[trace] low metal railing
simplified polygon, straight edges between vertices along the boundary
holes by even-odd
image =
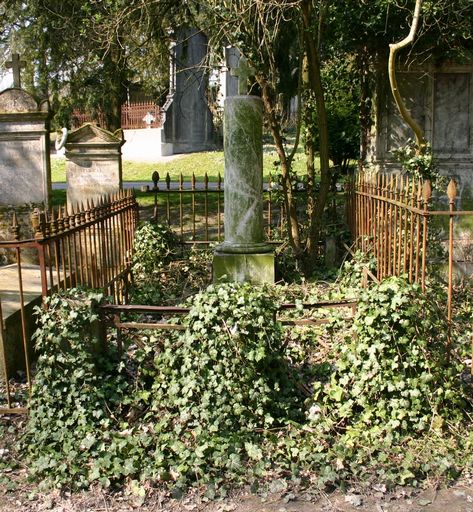
[[[459,239],[456,228],[460,219],[470,217],[473,221],[473,211],[456,210],[457,198],[457,186],[454,180],[450,180],[447,189],[448,210],[432,210],[432,187],[429,180],[417,180],[401,175],[387,175],[360,172],[348,183],[347,204],[347,218],[352,234],[355,248],[373,254],[377,262],[376,278],[380,280],[390,276],[406,275],[410,282],[419,282],[425,291],[430,267],[438,263],[429,258],[429,249],[433,242],[433,223],[437,221],[444,233],[443,247],[446,252],[447,317],[449,342],[451,344],[451,329],[453,309],[454,285],[454,276],[455,254],[461,244],[473,244],[473,237],[467,240]]]
[[[33,238],[22,239],[17,217],[13,215],[11,229],[14,239],[0,242],[0,251],[13,254],[13,264],[1,268],[0,295],[9,309],[8,318],[0,301],[0,380],[4,385],[5,404],[0,405],[0,413],[24,412],[24,407],[13,402],[10,381],[12,376],[24,375],[23,379],[16,379],[16,389],[30,390],[32,382],[31,369],[34,355],[31,344],[31,337],[35,329],[32,311],[34,304],[41,303],[41,298],[58,291],[81,286],[85,286],[103,290],[116,303],[125,302],[127,297],[127,285],[130,278],[131,260],[135,230],[138,218],[138,206],[132,192],[128,191],[103,198],[95,204],[88,204],[69,210],[65,207],[43,211],[36,210],[32,215],[31,222]],[[7,279],[11,284],[8,290],[4,290]],[[30,262],[24,262],[26,253]]]
[[[122,336],[124,331],[145,330],[185,330],[186,326],[182,324],[168,321],[166,317],[179,317],[187,315],[190,311],[190,307],[171,306],[126,305],[105,304],[101,306],[104,325],[108,328],[116,328],[116,337],[119,350],[123,350]],[[304,303],[300,304],[288,303],[281,304],[278,309],[276,320],[280,321],[283,326],[312,326],[324,324],[331,321],[327,318],[284,318],[284,313],[290,311],[310,311],[326,309],[337,309],[344,308],[350,310],[350,315],[346,318],[351,321],[356,314],[357,304],[356,298],[336,301],[321,301],[313,303]],[[122,318],[130,314],[134,315],[139,314],[146,316],[138,321]]]

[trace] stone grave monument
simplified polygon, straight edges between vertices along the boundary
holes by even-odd
[[[213,278],[215,282],[221,280],[260,283],[275,281],[275,262],[273,248],[263,240],[263,147],[262,142],[263,108],[262,100],[258,97],[247,95],[247,84],[251,71],[245,59],[241,56],[239,66],[235,73],[239,79],[238,95],[226,98],[224,106],[224,153],[225,157],[224,218],[224,242],[215,248],[213,264]]]
[[[208,39],[201,31],[193,28],[180,27],[177,31],[177,43],[172,47],[173,56],[171,61],[169,94],[163,107],[164,115],[164,134],[161,139],[162,144],[166,145],[165,154],[170,154],[170,146],[173,153],[185,153],[208,150],[214,148],[213,126],[212,117],[206,97],[207,91],[208,79],[204,65],[207,57],[208,45]]]
[[[22,235],[27,237],[31,234],[27,230],[30,214],[35,207],[43,208],[49,205],[51,192],[50,148],[49,137],[49,114],[47,101],[38,103],[34,97],[27,92],[21,89],[20,72],[23,62],[19,58],[18,54],[13,54],[11,62],[6,64],[13,69],[13,87],[0,91],[0,239],[9,239],[12,235],[8,229],[14,211],[16,213],[21,229]]]
[[[440,170],[443,174],[454,177],[459,187],[459,193],[464,209],[472,210],[473,199],[473,60],[460,63],[447,61],[441,64],[430,62],[419,64],[414,63],[408,68],[400,66],[397,73],[399,90],[409,112],[423,130],[425,137],[431,144]],[[390,90],[386,64],[382,63],[378,70],[372,108],[372,122],[367,137],[367,162],[383,172],[395,172],[399,170],[399,164],[394,159],[392,151],[405,144],[408,138],[413,138],[412,132],[399,115]]]
[[[68,207],[84,204],[88,201],[97,201],[101,196],[118,192],[122,186],[122,169],[121,148],[124,143],[121,130],[113,133],[89,123],[69,133],[65,143],[67,194]]]

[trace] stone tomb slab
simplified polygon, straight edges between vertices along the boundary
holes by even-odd
[[[5,335],[3,340],[6,354],[6,366],[10,377],[19,370],[25,371],[25,360],[22,333],[21,310],[21,299],[19,287],[18,265],[12,264],[0,267],[0,296]],[[40,306],[42,302],[42,289],[40,269],[39,265],[22,264],[21,269],[23,292],[23,300],[25,315],[25,324],[28,352],[31,360],[33,356],[33,346],[31,338],[36,329],[36,321],[33,313],[35,306]],[[5,364],[2,352],[0,350],[0,371],[4,374]],[[52,277],[57,284],[57,272],[53,269]]]
[[[4,336],[5,362],[1,351],[0,354],[0,362],[3,374],[5,370],[5,363],[10,377],[18,370],[25,371],[25,361],[22,337],[21,304],[19,289],[18,269],[16,264],[0,267],[0,297],[2,309],[4,328]],[[34,307],[41,304],[41,278],[39,266],[33,265],[22,265],[22,273],[24,308],[26,321],[25,325],[28,344],[29,357],[32,357],[32,348],[30,340],[32,335],[36,329],[36,324],[33,314]]]

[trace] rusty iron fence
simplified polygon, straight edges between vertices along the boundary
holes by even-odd
[[[159,105],[151,101],[143,102],[127,102],[121,105],[121,129],[158,128],[162,127],[162,111]],[[72,114],[71,119],[72,128],[77,129],[85,123],[92,122],[96,122],[101,126],[105,126],[105,117],[103,113],[99,111],[94,113],[90,113],[75,109]],[[147,123],[145,119],[148,113],[153,117],[153,122]]]
[[[14,239],[0,242],[0,251],[13,253],[13,263],[0,268],[0,317],[0,359],[5,400],[0,406],[0,413],[25,412],[16,395],[29,390],[32,382],[31,374],[33,354],[30,340],[36,326],[31,313],[35,305],[41,304],[42,297],[58,291],[81,286],[102,289],[117,304],[126,302],[134,235],[138,217],[138,206],[132,191],[122,192],[105,197],[95,203],[83,205],[69,210],[65,207],[43,211],[35,210],[31,218],[32,237],[23,240],[16,216],[14,214],[11,229]],[[23,380],[16,378],[10,386],[11,377],[23,375]]]
[[[190,308],[177,306],[122,305],[112,304],[105,304],[101,306],[103,324],[109,329],[115,329],[118,350],[123,352],[123,332],[150,330],[170,330],[185,330],[186,326],[175,319],[189,314]],[[312,303],[304,303],[300,304],[284,303],[279,306],[276,320],[280,321],[282,325],[287,327],[302,326],[314,326],[329,323],[330,319],[319,315],[315,318],[308,317],[300,318],[287,318],[286,311],[296,311],[303,316],[314,311],[337,309],[349,309],[349,315],[345,318],[351,322],[356,313],[357,303],[356,298],[337,301],[323,301]],[[130,319],[130,316],[142,315],[142,320]]]
[[[155,102],[138,102],[128,103],[128,102],[122,105],[121,118],[121,125],[122,129],[156,128],[162,127],[162,110]],[[148,114],[151,114],[152,118],[152,122],[147,123],[145,119]]]
[[[410,282],[419,282],[425,291],[430,269],[434,266],[444,265],[446,270],[447,302],[447,319],[450,338],[453,307],[455,266],[462,262],[458,256],[461,246],[467,244],[473,246],[473,238],[462,239],[458,225],[461,219],[469,219],[473,222],[473,211],[457,210],[457,186],[454,180],[450,180],[447,189],[448,209],[436,210],[432,207],[433,200],[432,187],[429,180],[417,180],[401,175],[384,175],[377,173],[359,173],[348,183],[347,198],[347,219],[353,238],[355,248],[374,255],[377,263],[376,279],[381,280],[390,276],[406,275]],[[446,256],[439,260],[429,253],[435,244],[440,244]],[[441,240],[434,241],[434,229],[441,232]]]
[[[420,281],[425,287],[428,231],[429,203],[432,193],[430,182],[419,182],[400,175],[392,176],[359,172],[349,184],[347,198],[347,218],[356,249],[373,254],[377,262],[377,279],[381,280],[389,276],[407,274],[410,281]]]
[[[185,179],[181,172],[178,178],[171,178],[169,172],[162,178],[156,170],[152,176],[152,185],[142,187],[144,192],[153,196],[154,202],[152,219],[156,222],[166,224],[174,230],[182,243],[186,245],[205,244],[223,241],[224,231],[224,182],[220,173],[212,179],[205,173],[202,181],[197,181],[194,173],[189,179]],[[281,188],[277,180],[270,173],[263,182],[263,202],[264,234],[269,243],[280,244],[285,240],[286,216],[282,197]],[[301,181],[295,184],[293,192],[300,198],[301,214],[306,210],[302,195],[306,192],[305,183]]]

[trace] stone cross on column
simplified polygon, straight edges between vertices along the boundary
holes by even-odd
[[[11,55],[11,61],[6,63],[7,68],[11,68],[13,71],[13,88],[21,88],[20,70],[26,66],[26,62],[20,59],[19,54],[15,53]]]
[[[248,63],[247,59],[243,55],[239,59],[238,67],[231,69],[230,74],[233,76],[238,77],[238,95],[244,95],[248,94],[248,79],[254,75],[254,69]]]

